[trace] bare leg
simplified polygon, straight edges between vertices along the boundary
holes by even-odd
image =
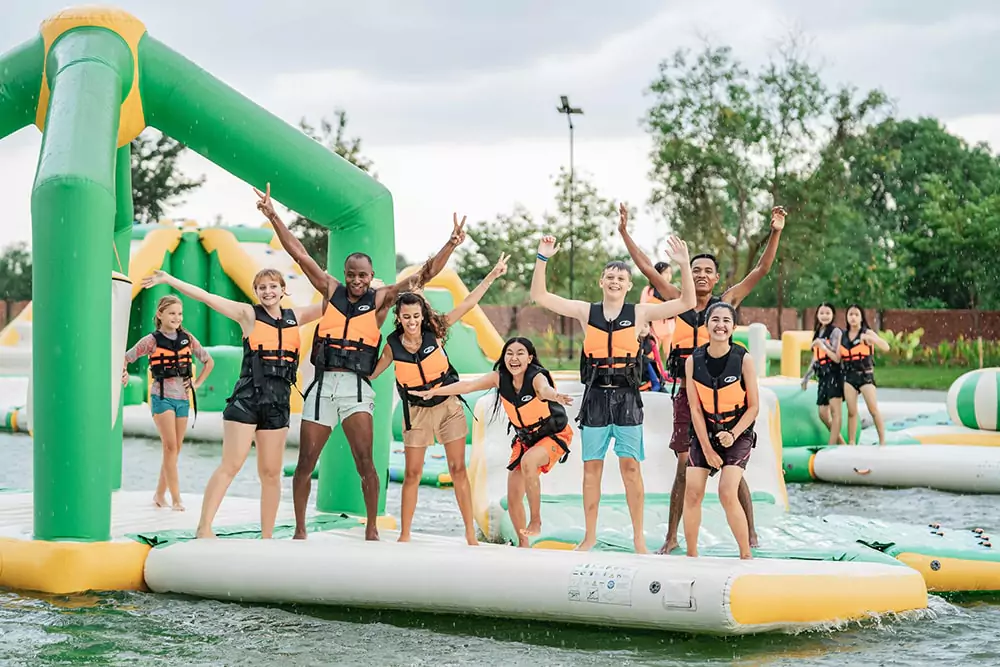
[[[879,445],[884,445],[886,440],[884,420],[880,412],[877,400],[876,389],[873,384],[868,384],[861,387],[861,393],[872,417],[878,433]]]
[[[698,537],[702,515],[702,505],[709,472],[708,469],[692,467],[688,469],[686,479],[683,516],[687,557],[698,557]]]
[[[584,461],[583,497],[585,516],[585,534],[584,539],[575,549],[582,551],[588,551],[596,545],[596,534],[598,518],[598,511],[601,494],[601,481],[603,473],[604,461],[599,460]]]
[[[661,554],[669,554],[679,546],[677,536],[685,502],[686,474],[689,456],[688,452],[677,452],[677,464],[673,486],[671,491],[668,520],[668,528],[664,543],[656,553]]]
[[[759,541],[755,529],[752,500],[752,496],[745,478],[741,475],[738,488],[738,496],[739,502],[746,516],[749,538],[749,546],[756,549],[759,545]]]
[[[507,497],[508,513],[513,527],[518,537],[518,547],[525,548],[530,546],[529,539],[524,533],[526,523],[524,507],[524,501],[525,491],[522,471],[519,469],[508,473]]]
[[[635,553],[643,554],[648,553],[645,541],[644,528],[644,487],[640,464],[636,459],[619,457],[619,463],[620,471],[625,489],[627,503],[633,528],[634,544]]]
[[[739,499],[738,491],[743,474],[743,470],[739,466],[727,465],[722,468],[719,486],[719,493],[720,501],[724,509],[728,523],[737,543],[741,559],[752,559],[750,545],[747,518]]]
[[[479,545],[472,516],[472,506],[471,487],[465,461],[467,443],[464,437],[444,444],[450,474],[456,499],[465,529],[465,537],[469,545]]]
[[[843,419],[842,415],[843,407],[843,400],[839,398],[831,398],[829,407],[830,413],[830,436],[829,445],[845,444],[842,434],[842,425]]]
[[[425,461],[426,447],[416,446],[404,447],[405,464],[404,479],[401,494],[401,526],[398,541],[403,542],[409,542],[412,523],[418,497],[418,491]]]
[[[256,432],[257,458],[258,475],[261,483],[261,497],[260,501],[261,523],[261,539],[272,539],[281,493],[281,481],[284,452],[288,429],[286,428],[271,430],[260,430]]]
[[[153,416],[153,420],[161,439],[162,451],[162,459],[160,473],[157,486],[153,498],[153,503],[158,507],[164,507],[166,503],[165,493],[168,487],[167,480],[167,469],[170,459],[174,459],[174,466],[176,471],[176,452],[177,448],[175,423],[176,417],[174,410],[170,410]]]
[[[179,486],[178,461],[184,438],[188,421],[187,417],[175,419],[176,446],[172,459],[168,465],[164,465],[164,473],[167,486],[169,488],[172,499],[172,509],[176,511],[183,511],[186,510],[181,500]],[[168,463],[165,458],[164,464]]]
[[[378,540],[377,515],[380,486],[380,481],[373,462],[373,416],[365,411],[350,415],[341,425],[355,461],[356,467],[361,480],[361,487],[367,514],[366,531],[366,540]]]
[[[858,394],[854,387],[849,384],[845,383],[844,388],[844,399],[847,404],[848,414],[848,444],[852,445],[856,444],[858,420]]]
[[[245,461],[252,445],[257,425],[223,420],[223,444],[222,461],[211,477],[205,489],[196,537],[200,538],[213,537],[212,522],[233,479],[239,472]]]
[[[819,416],[821,421],[828,430],[831,429],[831,414],[829,405],[824,405],[822,406],[818,406],[818,410]]]
[[[540,495],[540,468],[548,463],[550,455],[543,444],[537,444],[528,450],[522,458],[520,466],[524,488],[528,501],[530,516],[530,521],[525,529],[520,532],[528,538],[539,535],[541,531]]]
[[[320,455],[332,431],[330,427],[303,419],[300,428],[300,443],[297,463],[293,479],[293,496],[296,528],[292,539],[306,539],[306,515],[311,489],[311,476],[317,464]]]

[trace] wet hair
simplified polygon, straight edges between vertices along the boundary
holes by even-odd
[[[396,324],[395,333],[402,336],[404,331],[400,318],[401,307],[405,305],[420,305],[422,319],[421,329],[432,333],[443,342],[447,339],[449,328],[446,316],[434,310],[423,296],[413,292],[405,292],[399,295],[395,305],[395,318]]]
[[[861,322],[860,331],[863,332],[866,330],[870,330],[871,328],[867,321],[864,310],[860,305],[856,303],[851,303],[845,311],[845,324],[846,322],[846,316],[848,312],[852,309],[856,309],[860,312],[861,318]],[[851,325],[847,324],[848,328]]]
[[[283,293],[286,288],[286,284],[284,276],[281,272],[276,269],[270,268],[264,268],[257,272],[254,277],[252,282],[252,286],[255,292],[260,282],[269,279],[275,280],[282,287]]]
[[[502,382],[504,378],[512,381],[512,375],[506,366],[505,361],[506,354],[510,346],[516,343],[524,346],[531,357],[528,368],[535,367],[539,369],[554,388],[555,384],[550,373],[540,362],[534,345],[530,339],[524,337],[516,336],[507,340],[504,344],[499,357],[497,361],[494,365],[494,370],[498,372]],[[498,390],[496,396],[492,412],[491,420],[494,420],[499,412],[501,403],[500,395]]]
[[[668,262],[659,261],[661,262],[655,262],[654,269],[657,273],[662,274],[664,270],[670,266]]]
[[[711,260],[714,266],[716,272],[718,273],[719,269],[717,258],[713,254],[709,253],[701,253],[692,257],[690,261],[690,266],[694,267],[693,266],[696,260],[703,259],[707,259]]]
[[[734,327],[738,322],[738,316],[735,308],[731,304],[722,301],[718,301],[709,306],[705,311],[704,322],[707,323],[714,311],[721,308],[729,311],[733,319]]]
[[[609,270],[615,270],[627,273],[630,279],[632,275],[630,266],[626,262],[618,260],[614,260],[608,262],[604,267],[601,274],[602,278]]]
[[[162,324],[161,315],[166,309],[174,305],[182,305],[182,302],[180,298],[172,294],[161,297],[158,303],[153,317],[153,321],[155,329],[159,330]]]
[[[827,338],[836,326],[834,321],[836,317],[836,308],[829,302],[824,301],[818,305],[814,314],[814,330],[813,339],[820,337]],[[818,315],[819,309],[826,307],[832,311],[833,317],[828,325],[822,325],[819,320]]]
[[[361,252],[353,252],[346,257],[345,262],[345,267],[348,261],[357,259],[360,260],[366,260],[369,264],[369,265],[373,266],[373,262],[371,258],[368,254]]]

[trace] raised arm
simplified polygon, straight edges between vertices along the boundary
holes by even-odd
[[[331,297],[338,283],[336,279],[325,271],[309,254],[300,240],[295,237],[274,210],[272,201],[270,197],[270,185],[268,182],[265,193],[253,188],[258,197],[257,207],[268,220],[272,226],[279,241],[284,249],[302,269],[304,274],[316,290],[323,295],[325,301]]]
[[[182,294],[205,304],[217,312],[239,323],[245,332],[250,330],[253,326],[255,319],[253,308],[250,304],[233,301],[210,293],[200,288],[180,280],[162,271],[155,271],[152,275],[143,279],[142,284],[146,289],[159,284],[166,284]]]
[[[635,243],[627,229],[628,215],[628,208],[622,203],[619,208],[620,219],[618,229],[625,245],[636,267],[647,279],[652,287],[665,299],[674,299],[679,297],[681,292],[655,269],[654,265],[647,256]]]
[[[419,271],[396,283],[379,288],[376,293],[376,309],[381,310],[386,310],[394,305],[400,293],[418,290],[442,271],[455,249],[464,242],[466,236],[464,228],[466,220],[466,215],[459,222],[457,214],[453,214],[453,229],[449,240],[436,255],[425,262]]]
[[[880,337],[878,333],[870,329],[865,332],[868,343],[882,352],[888,352],[890,348],[889,343]]]
[[[543,400],[554,402],[567,406],[572,405],[573,399],[568,395],[559,393],[549,382],[543,373],[537,373],[533,380],[533,387],[537,396]]]
[[[460,395],[499,387],[499,375],[497,371],[493,371],[472,380],[460,381],[456,383],[435,387],[427,391],[410,393],[421,398],[430,398],[438,396],[447,396]]]
[[[708,432],[700,399],[696,390],[690,390],[687,394],[690,409],[691,423],[699,445],[702,449],[707,462],[712,468],[721,469],[723,465],[722,457],[714,451]],[[690,355],[685,362],[685,375],[687,379],[687,386],[691,388],[695,387],[693,375],[694,369],[694,360]]]
[[[546,281],[546,271],[547,261],[558,251],[555,236],[547,235],[542,237],[538,247],[537,256],[530,289],[530,298],[537,304],[557,314],[577,319],[585,328],[589,314],[589,304],[582,301],[568,299],[552,294],[547,290]]]
[[[326,304],[325,300],[320,302],[299,307],[293,309],[297,323],[300,326],[307,324],[318,319],[322,316],[324,307]]]
[[[685,243],[676,237],[672,236],[668,240],[668,256],[678,265],[681,275],[681,288],[679,298],[672,299],[659,304],[641,304],[636,308],[640,318],[647,322],[671,318],[695,307],[697,303],[687,247]]]
[[[449,327],[456,323],[478,304],[489,288],[496,279],[506,273],[509,254],[502,253],[494,267],[484,280],[459,304],[447,315],[447,323]]]
[[[741,282],[735,285],[725,292],[722,299],[737,308],[753,289],[769,271],[775,259],[781,235],[785,222],[786,212],[782,206],[772,208],[771,231],[766,247],[756,265]]]
[[[388,344],[383,347],[383,351],[379,358],[375,368],[370,377],[370,380],[374,380],[380,376],[391,364],[393,361],[392,352],[390,347]]]

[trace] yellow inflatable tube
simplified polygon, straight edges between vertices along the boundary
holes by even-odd
[[[150,275],[161,268],[165,256],[176,249],[180,241],[182,233],[178,228],[164,226],[153,230],[149,232],[136,252],[131,258],[129,264],[129,278],[132,282],[132,289],[131,298],[134,299],[142,289],[142,279]]]
[[[144,565],[150,547],[133,541],[121,542],[98,542],[90,543],[30,541],[6,538],[0,538],[0,586],[13,589],[61,595],[91,590],[145,590]]]
[[[461,321],[472,328],[476,333],[477,340],[485,356],[491,360],[498,360],[504,341],[481,307],[477,305],[467,314],[463,317]],[[440,274],[427,283],[426,287],[444,289],[450,292],[455,306],[464,300],[470,293],[466,286],[456,272],[450,269],[443,269]],[[397,277],[397,281],[406,278],[419,270],[420,266],[410,266],[401,271]]]
[[[801,352],[810,349],[813,333],[812,331],[784,331],[782,337],[781,376],[796,378],[801,377]]]

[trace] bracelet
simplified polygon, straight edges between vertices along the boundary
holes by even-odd
[[[545,256],[540,253],[537,253],[537,259],[543,262],[547,262],[549,258]]]

